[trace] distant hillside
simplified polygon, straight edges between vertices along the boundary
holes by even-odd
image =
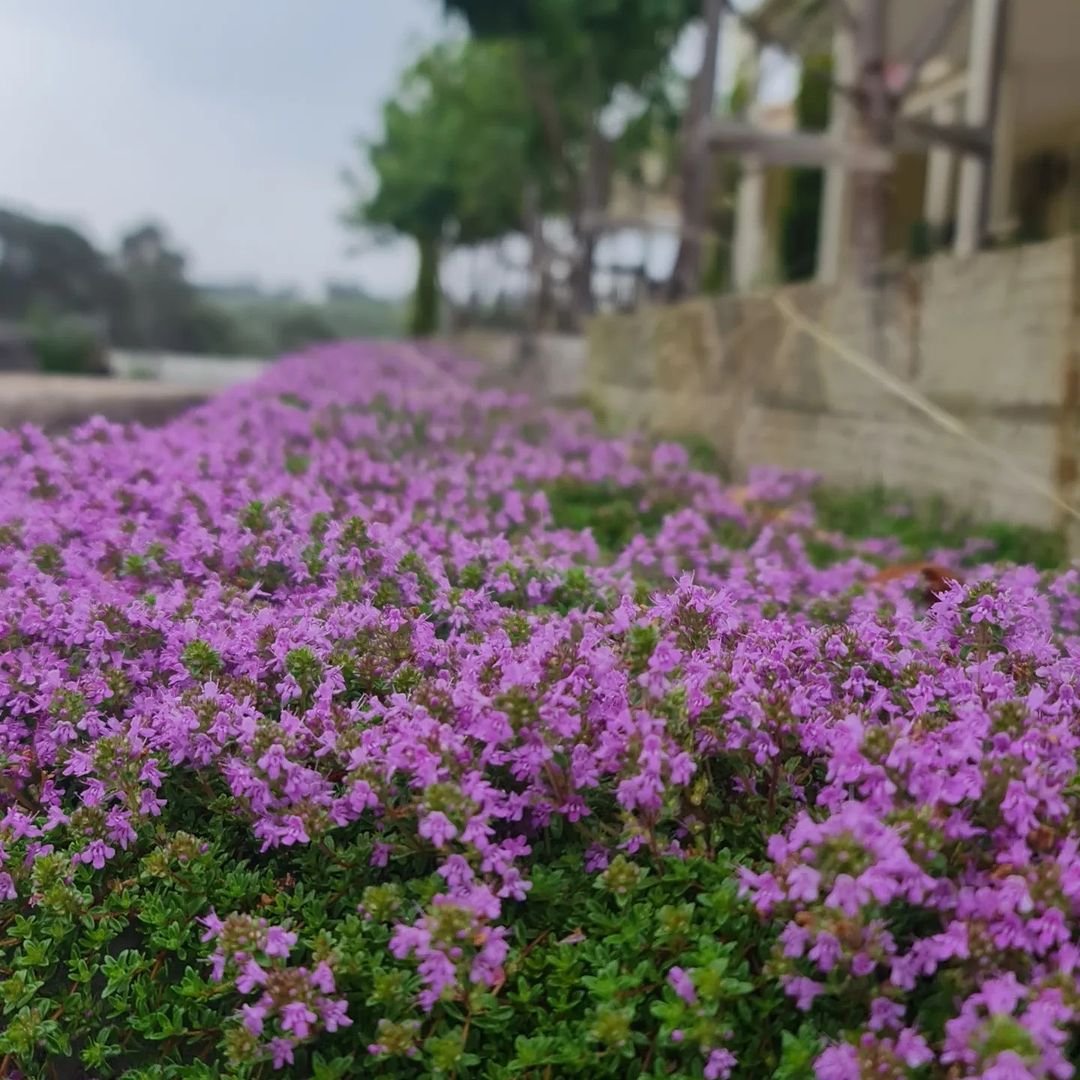
[[[202,294],[230,318],[235,328],[238,354],[271,356],[315,341],[354,338],[391,338],[401,336],[405,323],[406,306],[404,301],[388,301],[372,297],[354,287],[330,286],[322,302],[308,302],[287,291],[272,293],[247,285],[201,287]]]

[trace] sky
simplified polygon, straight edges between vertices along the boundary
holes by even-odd
[[[327,277],[355,280],[379,295],[401,295],[412,284],[413,254],[405,243],[348,256],[359,238],[343,229],[337,217],[349,202],[341,171],[360,162],[355,139],[378,134],[381,102],[392,92],[401,69],[443,29],[439,0],[0,0],[0,202],[77,226],[101,247],[112,248],[126,227],[152,216],[164,223],[189,257],[192,277],[211,282],[258,278],[269,287],[293,283],[316,292]]]
[[[356,139],[379,134],[381,106],[409,61],[444,32],[441,0],[0,0],[0,203],[74,225],[104,249],[113,249],[125,229],[151,218],[163,223],[189,259],[190,275],[204,284],[256,279],[269,288],[295,284],[315,295],[328,278],[355,281],[375,295],[395,297],[409,292],[415,270],[415,254],[408,242],[376,246],[342,227],[340,216],[350,200],[341,172],[363,163]],[[700,44],[691,41],[679,52],[693,71]],[[460,260],[449,272],[465,277]]]

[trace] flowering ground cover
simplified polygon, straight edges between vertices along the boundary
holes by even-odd
[[[424,372],[389,347],[337,346],[294,358],[159,430],[121,429],[97,420],[55,440],[30,430],[0,434],[0,1075],[31,1077],[566,1077],[1071,1077],[1077,1060],[1080,798],[1077,709],[1080,583],[1077,573],[976,565],[932,597],[920,576],[881,577],[880,566],[901,557],[897,542],[832,535],[814,519],[810,477],[762,473],[738,489],[690,466],[684,448],[602,437],[588,415],[545,411],[503,390],[483,390],[470,366],[432,351]],[[979,559],[975,549],[934,554],[947,567]]]

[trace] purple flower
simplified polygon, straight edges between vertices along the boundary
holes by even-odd
[[[618,853],[650,853],[650,874],[691,873],[708,850],[701,831],[724,799],[768,823],[767,864],[736,867],[739,888],[761,919],[761,943],[780,935],[765,964],[803,1011],[844,980],[874,980],[875,994],[838,997],[836,1023],[851,1042],[825,1049],[814,1068],[824,1080],[843,1080],[880,1067],[998,1078],[1070,1076],[1069,1040],[1078,1020],[1069,988],[1079,971],[1080,847],[1076,798],[1080,739],[1080,568],[1044,573],[1025,566],[972,566],[978,544],[929,553],[949,587],[880,566],[906,558],[898,541],[830,536],[816,515],[811,474],[756,468],[738,489],[694,468],[683,449],[603,434],[583,415],[542,408],[519,394],[480,385],[481,371],[432,347],[391,347],[344,343],[292,358],[169,424],[151,429],[92,422],[55,438],[30,427],[0,432],[0,733],[8,795],[0,821],[0,920],[41,905],[40,879],[103,898],[134,863],[186,878],[208,842],[188,807],[213,791],[225,795],[238,827],[264,852],[369,835],[375,885],[394,854],[427,848],[441,892],[415,913],[387,894],[391,962],[419,976],[419,1009],[503,981],[545,838],[561,832],[596,874]],[[252,997],[237,1019],[281,1069],[300,1042],[349,1024],[330,965],[291,966],[298,934],[266,924],[248,904],[200,923],[210,977]],[[605,490],[631,511],[623,541],[602,552],[588,529],[565,529],[554,496]],[[701,1050],[710,1076],[731,1069],[721,1017],[707,1033],[699,1007],[680,1035]],[[671,991],[692,1007],[705,977],[696,951],[669,956]],[[931,1036],[905,1026],[928,999],[946,1003]],[[820,544],[844,557],[818,566]],[[1003,1017],[1017,1044],[1002,1050]],[[401,1039],[373,1035],[378,1053]]]
[[[729,1077],[737,1062],[735,1055],[726,1049],[714,1049],[710,1053],[704,1069],[705,1080],[725,1080]]]
[[[863,1074],[859,1064],[856,1048],[847,1043],[825,1049],[815,1062],[815,1075],[818,1080],[861,1080]]]
[[[331,969],[325,961],[319,963],[311,974],[309,978],[310,983],[325,994],[332,994],[335,989],[334,977]]]
[[[293,1043],[286,1038],[274,1037],[268,1044],[274,1068],[279,1069],[294,1062]]]
[[[802,976],[790,976],[784,978],[784,985],[788,994],[795,999],[796,1005],[801,1011],[808,1011],[812,1006],[814,1001],[824,990],[824,986],[820,983]]]
[[[286,769],[289,763],[285,749],[279,744],[275,742],[258,760],[259,767],[264,770],[271,780],[277,779]]]
[[[787,891],[790,899],[807,903],[813,903],[818,897],[821,878],[820,873],[810,866],[798,865],[789,873],[787,880]]]
[[[258,986],[265,985],[267,978],[266,972],[254,961],[249,959],[244,964],[236,980],[236,986],[240,993],[249,993]]]
[[[297,942],[297,934],[276,926],[271,926],[266,929],[263,944],[263,950],[267,956],[283,958],[287,958],[291,950]]]
[[[450,820],[442,813],[438,811],[434,811],[422,816],[418,826],[418,832],[420,836],[430,840],[438,848],[442,848],[457,835],[458,830]]]
[[[667,975],[667,981],[677,995],[687,1003],[692,1005],[697,1003],[697,996],[692,979],[684,969],[678,966],[672,966]]]
[[[281,1008],[281,1025],[283,1030],[291,1032],[299,1040],[304,1040],[310,1035],[311,1027],[318,1019],[317,1015],[303,1002],[290,1002]]]
[[[828,906],[837,908],[850,917],[857,913],[863,901],[863,895],[856,882],[849,874],[843,873],[838,875],[826,900]]]
[[[103,869],[107,860],[116,855],[116,850],[101,840],[92,840],[84,851],[80,852],[74,857],[76,861],[88,864],[99,870]]]
[[[263,1032],[264,1021],[268,1008],[260,1002],[254,1005],[246,1004],[241,1006],[244,1027],[253,1035],[258,1036]]]
[[[347,1003],[342,1000],[323,999],[318,1006],[323,1026],[328,1032],[334,1032],[342,1028],[351,1026],[352,1021],[347,1014]]]

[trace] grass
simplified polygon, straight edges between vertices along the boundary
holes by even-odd
[[[850,491],[822,488],[815,492],[814,500],[819,522],[823,528],[855,538],[890,537],[899,541],[916,556],[926,555],[936,549],[961,547],[973,538],[986,541],[989,547],[978,555],[979,561],[1004,561],[1033,565],[1042,570],[1058,569],[1067,562],[1065,538],[1060,532],[1006,522],[976,522],[952,508],[941,497],[918,500],[904,494],[879,487]]]
[[[939,498],[919,499],[882,487],[847,491],[824,487],[817,489],[813,497],[818,523],[824,529],[853,539],[892,538],[901,543],[912,558],[926,558],[936,550],[962,548],[973,539],[985,542],[970,560],[1030,564],[1041,570],[1059,569],[1069,562],[1063,533],[1007,522],[974,522]],[[654,534],[672,507],[663,500],[646,500],[644,490],[562,481],[548,487],[548,497],[554,519],[558,527],[577,530],[591,529],[600,548],[610,554],[622,549],[637,533]],[[824,544],[822,552],[810,551],[814,563],[827,565],[841,554]],[[708,467],[698,447],[694,467]]]
[[[591,484],[574,481],[561,481],[551,485],[546,491],[556,527],[581,531],[591,529],[595,540],[602,550],[612,554],[624,547],[639,533],[654,535],[666,515],[681,503],[647,499],[643,489],[615,487],[607,484]]]

